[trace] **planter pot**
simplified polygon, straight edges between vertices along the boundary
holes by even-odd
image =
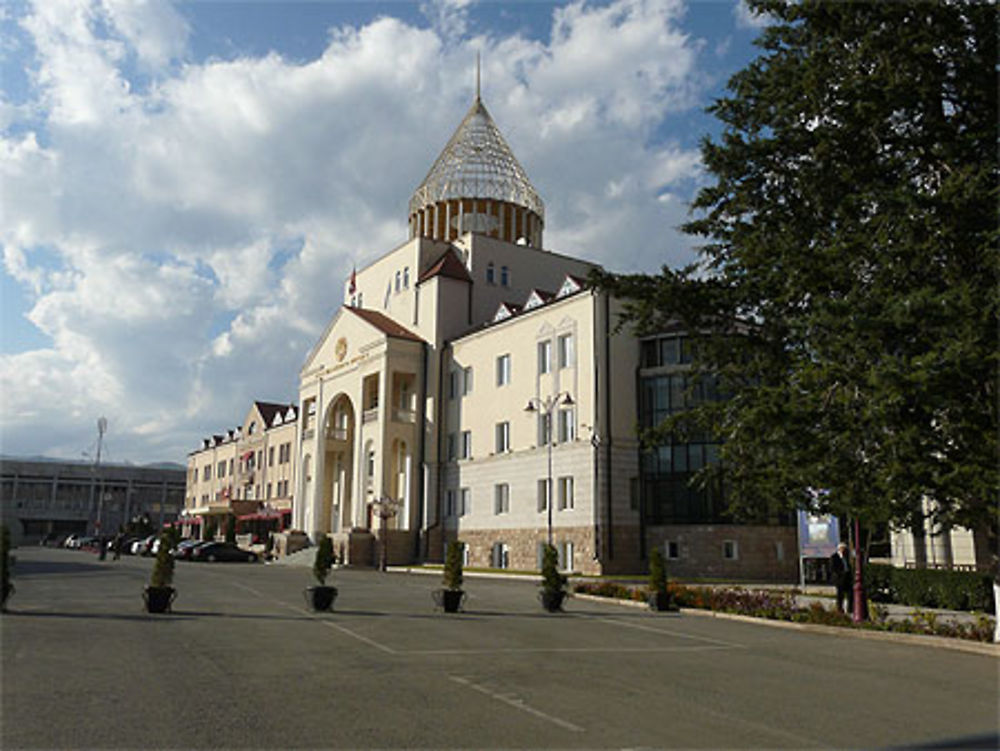
[[[540,601],[547,612],[558,612],[562,610],[562,605],[566,595],[566,591],[556,591],[542,590],[539,594]]]
[[[679,612],[679,607],[675,604],[669,592],[653,592],[649,595],[648,602],[650,610],[658,612]]]
[[[171,587],[150,587],[144,589],[143,596],[147,612],[152,613],[162,613],[169,612],[172,604],[176,596],[176,590]]]
[[[305,592],[307,601],[314,611],[323,612],[332,610],[333,604],[338,594],[337,587],[321,585],[308,587]]]
[[[460,610],[465,598],[465,592],[461,590],[438,589],[431,592],[436,605],[448,613],[454,613]]]

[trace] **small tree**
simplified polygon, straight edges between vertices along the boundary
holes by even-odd
[[[171,586],[173,580],[175,560],[171,554],[171,535],[169,531],[164,531],[160,537],[160,543],[151,575],[150,586],[156,588],[166,588]]]
[[[565,592],[567,581],[567,577],[559,572],[558,567],[558,553],[554,545],[546,544],[543,549],[542,574],[542,587],[545,592],[554,593],[560,593]]]
[[[203,540],[208,541],[214,540],[218,528],[217,523],[214,519],[210,519],[205,523]]]
[[[324,535],[319,542],[315,556],[313,570],[314,575],[320,586],[325,586],[325,582],[334,562],[334,554],[332,541],[328,536]]]
[[[465,545],[462,541],[455,541],[449,544],[446,557],[443,574],[443,583],[445,588],[452,591],[457,591],[461,590],[463,582],[463,556]]]
[[[236,527],[236,519],[235,515],[231,514],[227,517],[227,522],[225,534],[225,542],[232,544],[236,544],[236,536],[237,532]]]
[[[665,562],[660,548],[654,548],[650,554],[649,573],[649,588],[651,593],[664,595],[667,594],[667,578]]]

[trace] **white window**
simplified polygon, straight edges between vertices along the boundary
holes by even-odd
[[[509,485],[505,483],[494,485],[494,512],[496,515],[509,513]]]
[[[408,290],[409,284],[409,270],[408,266],[403,268],[403,288]]]
[[[470,546],[467,544],[463,546],[462,554],[463,558],[463,567],[469,567],[471,558],[470,557]]]
[[[511,363],[509,353],[496,358],[496,382],[497,386],[503,386],[510,383],[511,373]]]
[[[395,292],[399,292],[401,288],[401,272],[397,270],[395,273]]]
[[[460,451],[459,458],[464,459],[469,459],[472,455],[471,431],[461,431]]]
[[[537,508],[538,512],[543,512],[547,510],[551,494],[551,488],[550,481],[546,478],[537,480]]]
[[[538,433],[537,445],[542,446],[547,444],[551,437],[551,433],[550,429],[551,425],[551,414],[541,413],[538,416],[538,423],[537,427]]]
[[[570,476],[558,478],[558,510],[568,510],[574,508],[574,478]]]
[[[575,410],[571,409],[560,409],[558,415],[558,441],[562,443],[575,440]]]
[[[538,343],[538,371],[539,375],[549,373],[551,370],[551,341],[546,340]]]
[[[570,541],[566,541],[557,546],[558,566],[560,570],[568,572],[573,570],[574,560],[574,544]]]
[[[723,543],[723,558],[727,560],[738,560],[738,543],[734,540],[725,540]]]
[[[509,422],[504,422],[496,424],[496,453],[503,453],[510,450],[510,426]]]
[[[446,498],[445,515],[452,518],[455,514],[455,491],[450,489],[446,491]]]
[[[784,561],[784,550],[782,541],[775,541],[775,553],[777,561]]]
[[[494,568],[505,569],[509,568],[509,549],[506,543],[498,542],[492,546],[491,555],[491,563]]]
[[[463,516],[471,513],[471,490],[468,488],[460,488],[459,497],[458,515]]]
[[[574,339],[572,334],[567,334],[558,337],[558,363],[560,368],[572,367],[575,363]]]
[[[501,275],[500,280],[501,286],[505,287],[509,286],[509,272],[507,266],[501,266]]]
[[[463,369],[462,374],[462,394],[465,395],[471,393],[473,385],[473,370],[471,366]]]
[[[359,292],[357,296],[357,307],[359,308],[363,308],[363,293]]]
[[[489,284],[495,284],[495,273],[494,264],[491,262],[489,262],[486,269],[486,282]]]

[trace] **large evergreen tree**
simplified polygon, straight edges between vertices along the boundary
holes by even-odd
[[[924,498],[932,498],[935,522],[997,529],[998,204],[997,11],[993,4],[957,2],[869,3],[751,0],[750,5],[774,20],[757,41],[761,54],[728,82],[729,93],[709,109],[724,124],[720,139],[703,141],[703,160],[713,181],[698,194],[686,231],[705,239],[699,263],[682,271],[663,270],[657,277],[598,275],[597,283],[628,300],[626,320],[644,333],[680,323],[695,336],[697,368],[716,374],[729,398],[663,424],[645,437],[654,443],[696,421],[723,440],[720,471],[736,510],[753,511],[772,503],[801,508],[817,496],[821,509],[867,522],[918,523]]]

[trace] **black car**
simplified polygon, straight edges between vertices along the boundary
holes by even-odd
[[[193,549],[191,553],[191,560],[195,561],[218,562],[255,562],[259,559],[255,553],[244,550],[232,543],[220,542],[213,542]]]

